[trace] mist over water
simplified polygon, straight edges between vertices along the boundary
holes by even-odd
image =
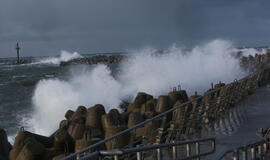
[[[218,83],[219,81],[226,82],[231,82],[236,78],[240,78],[247,74],[240,69],[239,60],[233,57],[236,53],[236,49],[231,42],[222,40],[215,40],[203,45],[194,47],[192,50],[188,51],[176,46],[169,47],[163,54],[156,54],[156,49],[145,49],[134,51],[127,61],[122,62],[115,70],[117,70],[116,74],[112,76],[112,69],[103,64],[96,65],[89,69],[82,68],[80,71],[71,71],[71,76],[66,80],[61,80],[56,78],[52,79],[42,80],[36,85],[32,100],[34,107],[34,113],[32,119],[33,126],[36,133],[48,135],[57,129],[59,123],[64,117],[65,112],[69,109],[75,110],[80,104],[89,107],[99,103],[104,105],[107,110],[118,107],[122,100],[133,100],[137,92],[145,92],[153,95],[156,97],[162,94],[167,94],[174,87],[181,85],[182,89],[186,89],[189,95],[197,91],[201,94],[210,87],[211,82]]]

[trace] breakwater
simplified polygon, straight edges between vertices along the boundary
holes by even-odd
[[[247,69],[254,72],[259,68],[264,66],[262,65],[265,65],[269,63],[270,59],[270,53],[269,51],[265,54],[261,54],[263,55],[257,54],[255,54],[255,56],[250,55],[248,56],[241,56],[240,59],[240,65],[243,69]]]
[[[60,66],[74,65],[83,64],[95,64],[102,63],[107,64],[118,63],[122,61],[125,57],[126,56],[120,55],[115,55],[109,56],[103,55],[100,55],[96,56],[80,58],[73,59],[65,62],[66,61],[62,61],[60,64]]]
[[[27,132],[22,129],[21,133],[23,136],[18,135],[15,141],[14,147],[10,153],[16,155],[16,150],[20,153],[16,156],[23,155],[32,151],[30,146],[41,146],[41,151],[36,154],[41,157],[47,155],[55,156],[57,155],[64,156],[73,152],[81,141],[82,144],[87,144],[87,146],[103,139],[104,138],[119,132],[128,128],[132,128],[135,124],[154,117],[163,113],[168,109],[174,109],[172,105],[179,106],[173,100],[174,94],[178,102],[179,99],[179,104],[182,104],[191,99],[197,102],[199,95],[194,94],[193,98],[191,97],[187,98],[187,94],[183,90],[175,88],[174,91],[166,95],[161,96],[156,99],[152,96],[145,93],[139,93],[133,103],[128,105],[127,110],[123,113],[120,114],[117,110],[112,110],[108,113],[106,115],[102,105],[98,105],[88,108],[81,106],[76,110],[67,112],[66,119],[61,122],[61,126],[57,132],[50,137],[42,137]],[[149,129],[145,129],[146,124],[142,127],[137,127],[135,137],[136,138],[136,134],[141,135],[142,139],[133,139],[134,131],[129,133],[120,140],[116,139],[110,143],[104,143],[103,148],[119,148],[116,146],[123,145],[146,144],[155,143],[157,139],[162,143],[163,139],[150,138],[157,130],[160,135],[167,135],[166,133],[170,127],[162,127],[163,123],[167,125],[177,114],[176,113],[166,117],[167,121],[163,119],[151,124]],[[264,72],[258,74],[258,79],[251,79],[246,82],[238,81],[244,89],[239,93],[243,93],[240,99],[246,96],[255,88],[257,84],[261,85],[263,81],[262,77]],[[194,105],[189,104],[183,112],[185,116],[185,119],[189,120],[191,116],[196,119],[196,115],[193,111],[201,111],[194,108]],[[215,84],[207,93],[211,94],[214,88],[218,89],[223,87],[226,84],[218,83],[215,88]],[[209,97],[213,97],[215,103],[218,103],[215,99],[219,97],[216,91]],[[211,122],[211,119],[216,120],[211,116],[206,116],[205,122]],[[187,122],[184,128],[186,128],[191,124],[195,124],[196,120],[194,123]],[[231,88],[231,90],[242,88],[235,84],[235,88]],[[138,122],[132,122],[132,119],[139,119]],[[212,109],[212,107],[207,107],[210,109],[206,109],[207,113]],[[239,92],[236,92],[234,97],[238,97]],[[157,129],[152,128],[153,125],[156,125]],[[91,123],[91,117],[95,121]],[[90,125],[97,123],[102,125]],[[184,132],[189,134],[190,136],[192,132]],[[95,117],[89,115],[100,115]],[[106,121],[108,125],[110,127],[106,127]],[[20,142],[19,137],[23,137]],[[30,140],[26,142],[25,138]],[[28,146],[24,145],[28,143],[30,144]],[[229,90],[226,94],[230,94]],[[109,122],[105,120],[109,118]],[[22,146],[21,150],[18,146]],[[206,99],[203,104],[207,102]],[[253,83],[255,84],[253,89]],[[108,131],[104,130],[108,128]],[[192,131],[193,129],[187,129]],[[150,132],[150,136],[147,134]],[[146,102],[150,101],[149,104]]]
[[[214,125],[225,117],[229,112],[232,109],[243,99],[247,97],[255,91],[257,87],[265,84],[269,79],[269,69],[267,69],[246,77],[238,81],[226,85],[221,83],[216,84],[213,88],[209,89],[203,96],[195,95],[189,97],[189,101],[184,102],[186,95],[184,91],[180,90],[169,93],[168,96],[160,96],[157,100],[156,106],[150,110],[149,115],[152,115],[153,112],[160,112],[155,116],[140,123],[139,122],[134,126],[127,129],[120,127],[125,125],[112,126],[119,129],[117,133],[112,137],[110,137],[75,154],[70,155],[65,159],[71,159],[76,156],[82,157],[86,155],[93,158],[103,156],[97,152],[90,154],[89,153],[99,149],[97,148],[104,145],[107,149],[117,149],[133,147],[140,145],[147,145],[177,141],[198,137],[204,128],[210,129],[215,129]],[[133,104],[133,105],[128,106],[134,110],[131,112],[128,121],[130,123],[134,119],[132,113],[138,115],[138,110],[144,110],[144,103],[138,108],[136,107],[139,101],[139,93]],[[173,107],[169,107],[168,102],[173,102],[172,96],[177,99]],[[123,155],[126,157],[117,157],[120,158],[127,158],[131,155]],[[163,108],[165,111],[161,112]]]

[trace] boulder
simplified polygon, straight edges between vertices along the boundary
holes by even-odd
[[[195,92],[195,94],[189,97],[189,100],[192,100],[199,97],[201,96],[196,93],[198,92]]]
[[[227,87],[225,87],[221,89],[219,95],[222,96],[226,96],[229,90],[229,88]]]
[[[55,133],[54,140],[54,144],[53,146],[56,151],[58,151],[66,153],[70,153],[74,152],[74,143],[75,143],[73,138],[71,136],[66,129],[62,128],[56,131],[58,132]]]
[[[120,149],[126,146],[127,145],[128,145],[130,138],[130,133],[129,133],[119,136],[116,138],[110,141],[106,142],[106,146],[107,150],[116,149]],[[105,134],[105,138],[108,138],[128,128],[124,125],[121,126],[111,126],[107,128],[106,129]]]
[[[174,119],[179,120],[177,119],[183,118],[183,117],[185,113],[186,107],[188,106],[183,106],[178,109],[173,111],[173,115]],[[181,101],[177,101],[174,106],[175,107],[176,107],[182,104],[182,102]]]
[[[1,129],[0,130],[0,156],[7,158],[9,157],[9,151],[11,150],[10,146],[11,147],[8,141],[7,136],[5,130]]]
[[[71,120],[71,121],[76,123],[85,124],[86,115],[87,113],[87,109],[83,106],[79,106],[74,114],[72,115]]]
[[[171,107],[171,102],[169,96],[159,96],[158,101],[157,99],[157,104],[155,108],[155,110],[157,113],[161,113],[166,111],[170,109],[172,106]]]
[[[102,139],[99,138],[93,138],[89,140],[82,139],[78,140],[76,140],[75,147],[75,152],[77,152],[87,147],[96,143]],[[104,149],[104,147],[99,147],[99,149]]]
[[[126,124],[125,121],[119,113],[118,111],[110,111],[109,114],[106,114],[102,115],[102,125],[104,132],[106,129],[107,128],[111,126],[121,125],[125,125]]]
[[[212,94],[208,94],[214,90],[212,89],[208,89],[204,94],[203,101],[205,104],[209,104],[209,102],[215,98],[215,94],[214,93]]]
[[[69,123],[68,120],[62,120],[59,125],[59,128],[68,128]]]
[[[128,107],[129,103],[125,101],[121,101],[121,104],[120,102],[119,107],[121,110],[122,111],[126,112]]]
[[[147,101],[153,99],[153,96],[142,92],[139,92],[135,98],[134,103],[135,104],[137,104],[139,106],[143,104]]]
[[[111,109],[109,112],[109,114],[116,116],[114,117],[119,117],[120,114],[118,110],[116,109]]]
[[[119,118],[111,114],[103,114],[101,120],[102,118],[102,125],[104,132],[106,129],[107,128],[111,126],[116,125],[117,125],[118,121],[117,123],[118,119]]]
[[[43,156],[42,160],[51,160],[56,156],[60,155],[63,153],[61,151],[57,151],[53,149],[55,148],[45,148],[45,152]]]
[[[13,149],[10,151],[9,156],[10,160],[16,160],[17,157],[24,146],[25,144],[25,140],[28,138],[32,138],[32,134],[31,136],[30,132],[22,131],[20,131],[15,138],[15,143],[14,141]]]
[[[157,103],[157,100],[155,99],[151,99],[153,100],[149,100],[144,104],[143,104],[140,110],[140,113],[146,118],[150,118],[154,116],[155,114],[155,107]]]
[[[45,152],[45,148],[42,144],[38,142],[33,138],[30,138],[30,137],[25,140],[25,144],[20,152],[17,157],[16,160],[31,160],[42,159]]]
[[[72,139],[78,140],[76,139],[81,139],[83,136],[83,134],[85,130],[85,125],[83,124],[71,122],[71,123],[68,127],[68,133],[74,138]]]
[[[142,92],[139,92],[135,98],[134,102],[133,104],[129,104],[127,108],[128,115],[131,112],[140,112],[141,106],[141,105],[145,103],[149,100],[153,99],[153,96],[147,94]]]
[[[129,128],[139,123],[144,121],[144,119],[142,115],[138,112],[132,112],[129,116],[128,124],[128,128]]]
[[[128,106],[127,113],[129,114],[131,112],[140,112],[141,106],[142,105],[133,104],[129,104]]]
[[[122,112],[121,115],[120,115],[125,122],[128,122],[129,114],[132,112],[129,112],[125,111],[127,112]]]
[[[65,157],[69,155],[71,153],[63,153],[65,154],[61,154],[54,157],[53,158],[52,160],[61,160]]]
[[[152,144],[156,142],[156,137],[158,134],[158,133],[157,129],[160,128],[162,121],[161,119],[158,119],[154,120],[146,124],[145,125],[143,131],[143,136],[146,137],[143,141],[144,144]]]
[[[65,118],[68,120],[70,120],[75,112],[71,110],[68,110],[65,115]]]
[[[100,129],[87,126],[86,127],[83,134],[83,139],[87,140],[91,140],[93,138],[99,138],[103,139],[104,138],[104,134],[103,130]]]
[[[225,86],[225,83],[218,82],[220,83],[216,84],[215,83],[214,89],[217,89],[222,87]]]
[[[178,101],[182,101],[182,103],[186,102],[188,101],[188,97],[186,91],[184,90],[179,90],[181,91],[177,91],[169,92],[168,95],[171,101],[172,105],[173,105]]]
[[[89,126],[95,128],[102,129],[101,117],[105,114],[105,111],[104,106],[100,105],[96,105],[92,107],[91,107],[87,110],[86,125],[87,126]]]

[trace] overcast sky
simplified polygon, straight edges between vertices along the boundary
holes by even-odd
[[[135,49],[150,46],[161,49],[166,48],[174,43],[190,47],[213,39],[220,38],[231,40],[238,45],[266,45],[270,44],[270,12],[269,8],[270,4],[270,0],[0,0],[0,57],[9,57],[15,55],[14,45],[18,40],[23,47],[22,55],[27,56],[54,55],[58,55],[60,50],[75,51],[82,53],[104,52],[111,51],[124,51],[128,49]]]

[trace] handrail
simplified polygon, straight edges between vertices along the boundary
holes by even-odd
[[[79,159],[80,160],[85,160],[102,156],[112,156],[115,158],[113,159],[118,159],[118,156],[135,153],[139,153],[145,151],[157,149],[172,147],[183,145],[197,144],[198,143],[210,141],[211,143],[211,151],[200,153],[199,152],[195,155],[186,157],[186,158],[180,160],[183,160],[192,159],[211,154],[215,152],[216,145],[215,144],[215,139],[213,138],[207,138],[205,139],[201,139],[184,141],[168,143],[164,144],[156,144],[148,146],[140,146],[131,148],[123,149],[108,150],[102,151],[97,151],[93,153]],[[173,153],[176,160],[176,151],[173,151]]]
[[[242,151],[242,158],[244,159],[248,159],[247,154],[249,147],[251,150],[251,155],[254,160],[256,155],[256,150],[257,152],[256,147],[260,146],[261,151],[260,152],[262,153],[259,153],[261,157],[263,154],[262,152],[266,153],[268,151],[267,144],[268,142],[265,140],[261,140],[254,143],[250,143],[245,145],[242,145],[236,148],[231,148],[224,151],[218,154],[213,160],[221,160],[227,156],[228,154],[232,153],[233,158],[239,159],[239,152]],[[261,148],[262,147],[264,148]]]
[[[114,139],[116,139],[115,138],[130,132],[131,131],[141,127],[148,123],[158,119],[178,109],[187,105],[191,104],[196,101],[202,99],[206,96],[211,95],[217,92],[226,87],[228,87],[234,84],[244,80],[257,74],[259,73],[253,73],[251,74],[240,79],[241,80],[236,80],[226,85],[221,87],[205,93],[204,95],[200,96],[189,101],[181,104],[168,110],[153,117],[145,121],[135,125],[132,127],[117,133],[114,135],[110,137],[100,141],[86,148],[85,148],[78,152],[71,154],[68,156],[63,158],[63,160],[68,160],[73,158],[85,152],[89,151],[94,148]]]

